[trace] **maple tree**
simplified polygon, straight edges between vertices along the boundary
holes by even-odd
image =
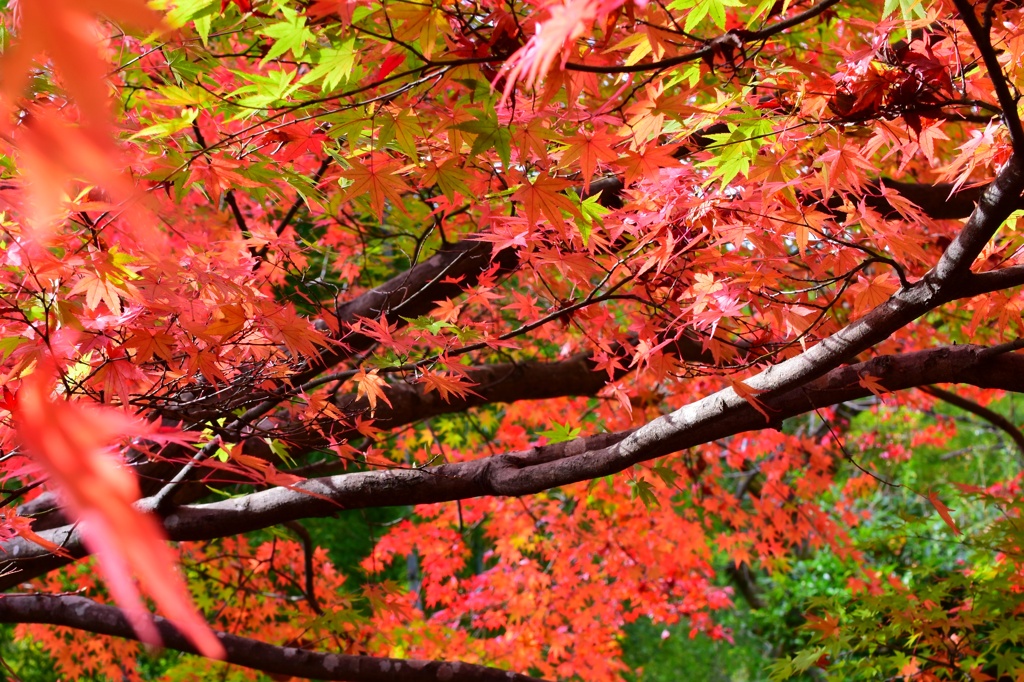
[[[295,676],[322,679],[619,679],[623,625],[644,618],[724,639],[731,635],[716,616],[750,590],[750,571],[783,572],[791,557],[811,550],[842,563],[853,602],[817,604],[806,617],[813,644],[774,668],[781,677],[817,666],[914,678],[1020,679],[1022,589],[1019,473],[966,478],[944,467],[902,484],[889,469],[955,437],[950,420],[918,422],[908,444],[886,434],[886,419],[954,404],[1024,443],[997,400],[1024,389],[1019,287],[1024,284],[1024,132],[1019,115],[1024,9],[1017,2],[734,0],[11,0],[4,3],[0,127],[0,329],[2,505],[0,509],[0,619],[41,644],[63,675],[137,678],[143,642],[201,655],[177,660],[168,675]],[[866,560],[856,530],[871,519],[870,496],[899,485],[951,540],[976,549],[959,565],[906,577]],[[363,530],[361,565],[338,567],[303,521],[389,509]],[[849,407],[869,403],[880,418],[867,429],[852,422]]]

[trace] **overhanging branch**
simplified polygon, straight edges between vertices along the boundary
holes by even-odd
[[[868,375],[890,392],[939,383],[960,383],[1024,393],[1024,355],[1009,353],[995,354],[982,346],[953,346],[878,358],[833,370],[817,380],[785,392],[760,398],[773,419],[770,425],[754,407],[742,400],[736,405],[722,399],[722,391],[633,430],[592,436],[476,460],[431,467],[364,472],[310,480],[291,489],[276,488],[214,503],[181,506],[163,520],[169,536],[175,540],[206,540],[234,535],[303,518],[329,516],[342,509],[398,506],[442,502],[490,495],[519,496],[616,473],[646,460],[748,431],[759,430],[806,412],[871,395],[862,378]],[[12,559],[5,568],[18,570],[0,580],[0,589],[7,589],[67,561],[47,555],[46,550],[19,537],[1,544],[0,550]],[[79,556],[84,552],[77,530],[71,525],[40,534]]]
[[[314,679],[362,682],[544,682],[536,678],[513,672],[468,663],[387,658],[320,653],[298,648],[275,646],[256,640],[218,631],[217,635],[227,654],[227,662],[271,674]],[[64,626],[83,631],[135,640],[137,636],[120,609],[98,603],[80,596],[66,595],[0,595],[0,623],[34,623]],[[154,621],[165,647],[192,654],[197,653],[188,639],[164,618],[155,617]]]

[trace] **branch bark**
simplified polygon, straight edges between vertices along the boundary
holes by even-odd
[[[539,679],[522,674],[468,663],[318,653],[300,648],[275,646],[256,640],[218,631],[217,635],[227,654],[227,662],[271,674],[314,679],[364,682],[544,682]],[[63,626],[94,633],[136,640],[137,636],[120,609],[104,605],[79,596],[41,594],[37,595],[5,595],[0,598],[0,623],[36,623]],[[158,616],[153,619],[165,647],[192,654],[196,653],[190,642],[167,619]]]
[[[489,495],[520,496],[616,473],[640,462],[744,432],[780,425],[783,419],[872,394],[860,381],[867,374],[891,392],[938,383],[962,383],[982,387],[1024,392],[1024,354],[994,353],[992,348],[964,345],[880,357],[836,369],[816,380],[781,393],[758,396],[773,419],[771,424],[746,400],[731,406],[720,392],[634,430],[597,435],[476,460],[431,467],[364,472],[310,480],[291,489],[276,488],[214,503],[181,506],[163,520],[171,540],[206,540],[239,534],[304,518],[330,516],[338,510],[434,503]],[[48,554],[46,550],[20,537],[0,544],[0,551],[12,558],[0,571],[0,590],[6,590],[68,561]],[[71,525],[39,534],[80,557],[85,553],[76,528]],[[139,503],[144,509],[151,503],[144,500]]]

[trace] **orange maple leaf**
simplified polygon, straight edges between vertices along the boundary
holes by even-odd
[[[81,278],[69,292],[69,296],[84,292],[86,296],[86,307],[90,310],[96,311],[101,301],[113,315],[118,316],[122,315],[122,307],[121,298],[132,299],[138,299],[137,292],[133,291],[131,286],[117,281],[115,277],[111,277],[109,272],[105,272],[102,268],[81,268]]]
[[[851,291],[856,291],[854,299],[854,314],[859,317],[883,303],[900,288],[894,277],[888,273],[883,273],[874,277],[869,281],[851,287]]]
[[[378,370],[374,369],[367,373],[365,369],[361,369],[353,378],[357,385],[357,400],[361,397],[365,396],[370,406],[370,414],[372,415],[376,408],[378,398],[382,400],[390,407],[392,405],[384,392],[383,387],[387,385],[384,379],[378,375]]]
[[[347,159],[352,168],[340,172],[340,175],[353,181],[346,189],[343,198],[344,202],[368,194],[371,206],[380,222],[382,221],[386,201],[390,200],[391,204],[404,212],[404,203],[401,195],[410,189],[399,175],[400,170],[399,163],[381,154],[372,154],[365,164],[354,158]]]
[[[56,555],[64,557],[71,558],[72,555],[62,547],[50,541],[34,532],[31,528],[32,519],[26,518],[13,514],[9,515],[4,513],[0,513],[0,526],[6,526],[14,530],[16,534]]]
[[[656,178],[661,168],[678,166],[680,161],[673,155],[679,144],[662,145],[650,143],[639,150],[627,150],[623,157],[616,164],[624,168],[625,175],[624,184],[629,187],[636,179],[646,177]]]
[[[43,464],[60,485],[72,514],[79,519],[83,542],[97,557],[109,589],[142,641],[159,646],[160,638],[140,598],[140,587],[183,632],[204,656],[224,658],[223,647],[192,605],[186,587],[174,569],[174,556],[167,544],[163,528],[152,515],[144,514],[133,506],[140,494],[136,478],[110,455],[110,445],[123,435],[145,433],[152,435],[153,429],[119,410],[81,405],[70,401],[50,399],[52,368],[42,367],[26,378],[17,394],[13,412],[18,434],[27,451]]]
[[[528,223],[533,226],[542,215],[548,219],[554,227],[558,228],[564,224],[563,209],[578,220],[582,217],[579,210],[562,192],[571,183],[562,179],[542,174],[533,181],[524,183],[522,187],[513,194],[513,199],[519,199],[523,204]]]
[[[424,392],[427,393],[436,390],[444,402],[449,403],[453,394],[459,398],[465,398],[468,394],[479,395],[468,388],[466,381],[457,376],[449,376],[428,372],[424,372],[419,380],[425,384]]]
[[[245,164],[225,154],[221,153],[208,155],[196,160],[193,165],[186,185],[198,184],[205,189],[212,198],[218,200],[224,192],[234,187],[258,188],[262,184],[250,179],[237,171],[245,168]]]
[[[765,417],[766,421],[770,423],[772,420],[767,410],[770,409],[765,403],[756,397],[761,391],[755,389],[747,385],[741,380],[736,379],[730,376],[726,377],[736,394],[747,402],[756,410]]]
[[[617,141],[615,137],[602,130],[590,133],[582,132],[566,140],[569,144],[562,155],[561,162],[564,166],[579,158],[582,174],[584,194],[588,194],[590,190],[590,183],[598,168],[598,162],[613,162],[618,160],[619,154],[612,148],[612,144]]]
[[[882,397],[884,393],[889,392],[880,384],[879,379],[867,373],[866,373],[860,375],[859,385],[871,391],[875,396]]]

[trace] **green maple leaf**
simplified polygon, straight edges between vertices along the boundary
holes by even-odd
[[[630,482],[633,489],[632,493],[634,499],[640,498],[640,500],[648,510],[660,507],[660,503],[655,493],[654,493],[652,484],[642,477]]]
[[[301,80],[303,84],[313,83],[322,79],[321,91],[325,92],[335,89],[340,83],[348,81],[351,77],[356,61],[355,36],[353,36],[336,47],[325,48],[320,51],[316,66]]]
[[[491,117],[483,112],[475,112],[474,115],[477,120],[464,122],[456,126],[457,129],[476,135],[472,145],[470,156],[476,156],[491,149],[495,150],[506,168],[510,165],[512,135],[507,126],[500,125],[496,117]]]
[[[549,444],[563,442],[575,439],[581,431],[580,427],[571,427],[569,421],[563,425],[555,423],[552,429],[541,432],[540,435],[546,437]]]
[[[287,8],[282,10],[284,21],[273,24],[260,31],[260,34],[273,39],[274,43],[262,61],[261,64],[278,57],[290,50],[295,59],[300,59],[305,53],[306,44],[316,39],[315,35],[306,25],[306,18],[295,11]]]

